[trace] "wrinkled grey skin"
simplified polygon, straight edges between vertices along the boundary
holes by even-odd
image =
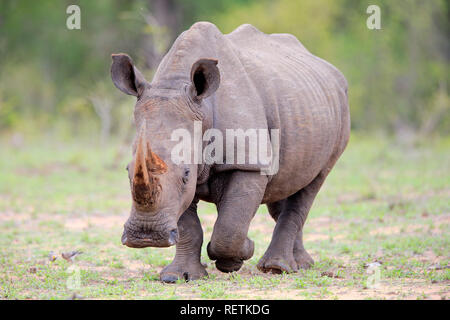
[[[265,202],[276,225],[270,245],[258,264],[258,269],[264,272],[292,272],[311,266],[313,260],[303,247],[302,229],[314,199],[329,172],[345,148],[349,139],[350,121],[347,94],[347,83],[344,77],[335,67],[307,51],[294,36],[287,34],[265,34],[250,25],[243,25],[225,36],[212,23],[198,22],[179,36],[159,66],[151,84],[144,79],[129,57],[123,54],[113,55],[112,73],[113,83],[124,92],[138,97],[134,113],[138,133],[133,148],[133,159],[128,168],[133,198],[133,206],[122,237],[122,242],[129,247],[168,246],[176,244],[176,255],[172,263],[163,269],[160,275],[162,282],[173,282],[179,279],[193,280],[208,275],[200,260],[203,232],[196,212],[198,200],[216,203],[218,215],[207,250],[209,257],[216,262],[216,267],[223,272],[237,271],[254,253],[254,242],[247,237],[249,225],[259,205]],[[171,131],[183,127],[193,133],[193,120],[203,121],[203,132],[211,127],[223,130],[225,139],[225,129],[280,129],[280,170],[272,176],[260,175],[261,166],[248,164],[176,165],[170,159],[171,149],[177,142],[170,141]]]

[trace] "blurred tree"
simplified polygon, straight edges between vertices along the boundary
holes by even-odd
[[[166,53],[170,45],[175,39],[181,23],[181,11],[178,3],[174,0],[149,0],[149,9],[145,15],[145,20],[147,24],[146,31],[146,35],[143,40],[144,42],[146,66],[150,69],[156,69],[165,53]]]
[[[376,3],[381,7],[382,30],[369,30],[366,26],[366,10],[372,1],[346,0],[337,1],[317,0],[275,0],[252,2],[247,5],[235,6],[224,12],[216,15],[213,19],[223,31],[229,32],[241,22],[252,23],[266,33],[281,32],[293,33],[313,53],[333,63],[344,73],[349,82],[349,94],[353,128],[363,130],[385,129],[395,132],[420,130],[426,118],[431,117],[436,120],[427,122],[433,128],[425,131],[429,132],[438,130],[449,133],[449,106],[435,103],[437,93],[448,98],[439,100],[448,102],[449,68],[449,2],[444,0],[426,1],[415,0],[395,1],[380,0]]]
[[[128,52],[150,80],[152,73],[179,33],[196,21],[208,20],[214,23],[224,32],[230,32],[242,23],[251,23],[266,33],[285,32],[294,34],[313,53],[333,63],[344,73],[350,84],[349,94],[353,128],[359,130],[382,130],[396,133],[409,131],[427,135],[437,132],[448,134],[450,126],[449,97],[449,17],[450,3],[444,0],[423,1],[417,0],[392,1],[384,0],[376,1],[381,9],[381,30],[368,30],[366,9],[372,2],[368,0],[215,0],[145,0],[53,1],[1,0],[0,6],[0,130],[11,128],[40,131],[52,127],[54,123],[68,119],[67,130],[81,132],[95,122],[98,129],[103,128],[104,135],[125,131],[131,120],[121,118],[131,113],[123,105],[133,106],[133,99],[117,93],[109,78],[110,54],[114,52]],[[67,30],[66,25],[66,7],[75,3],[81,7],[81,30]],[[99,101],[108,101],[108,108],[98,109]]]

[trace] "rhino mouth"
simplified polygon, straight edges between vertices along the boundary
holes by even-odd
[[[175,245],[178,241],[178,233],[177,229],[174,229],[168,232],[168,236],[163,238],[158,236],[156,238],[154,233],[152,233],[145,235],[144,234],[136,236],[135,234],[129,234],[125,229],[122,235],[121,240],[122,244],[131,248],[159,247],[169,247]]]
[[[179,237],[177,228],[168,228],[162,231],[156,230],[149,230],[138,223],[137,225],[129,220],[125,224],[123,233],[121,239],[122,244],[129,247],[134,248],[157,247],[169,247],[175,245],[178,241]]]

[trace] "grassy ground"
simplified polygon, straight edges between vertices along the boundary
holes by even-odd
[[[130,204],[129,188],[125,166],[128,159],[123,159],[116,168],[112,165],[117,146],[101,147],[92,143],[67,145],[42,139],[36,142],[26,141],[21,147],[2,140],[0,148],[0,299],[67,299],[75,293],[84,298],[216,299],[237,299],[446,299],[450,298],[450,182],[450,139],[441,139],[413,147],[402,147],[383,138],[353,136],[348,148],[327,180],[311,211],[305,227],[305,246],[317,263],[312,269],[289,275],[269,275],[260,273],[255,266],[268,245],[274,225],[265,207],[261,207],[251,225],[249,235],[255,242],[255,254],[238,273],[226,274],[218,272],[206,255],[206,244],[209,240],[216,214],[214,206],[204,203],[200,204],[200,218],[205,231],[205,241],[202,258],[210,275],[209,279],[171,285],[158,282],[159,271],[172,260],[174,249],[130,249],[121,245],[120,237]],[[72,264],[61,257],[61,252],[79,250],[83,251]],[[53,251],[58,258],[52,263],[47,256]],[[77,288],[77,274],[80,280]]]

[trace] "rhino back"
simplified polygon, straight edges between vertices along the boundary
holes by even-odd
[[[230,34],[226,36],[232,43],[237,54],[260,99],[269,129],[280,129],[280,168],[269,184],[266,199],[272,199],[278,195],[292,194],[308,184],[326,166],[332,164],[342,152],[348,140],[349,118],[347,95],[347,83],[342,73],[329,63],[311,54],[294,36],[286,34],[265,34],[250,25],[243,25]],[[286,181],[296,181],[287,185]]]
[[[223,35],[213,23],[199,22],[180,35],[161,63],[151,84],[157,87],[178,87],[189,82],[190,69],[193,63],[201,58],[218,58],[221,81],[216,93],[207,99],[206,104],[213,116],[213,127],[223,130],[228,129],[257,129],[264,128],[280,130],[280,164],[278,173],[271,178],[265,199],[275,201],[294,193],[308,184],[326,166],[340,155],[348,140],[349,122],[347,95],[347,83],[344,77],[334,66],[310,53],[294,36],[287,34],[264,34],[251,25],[242,25],[230,34]],[[260,170],[259,165],[230,165],[224,164],[215,166],[217,171],[234,169],[251,170]]]

